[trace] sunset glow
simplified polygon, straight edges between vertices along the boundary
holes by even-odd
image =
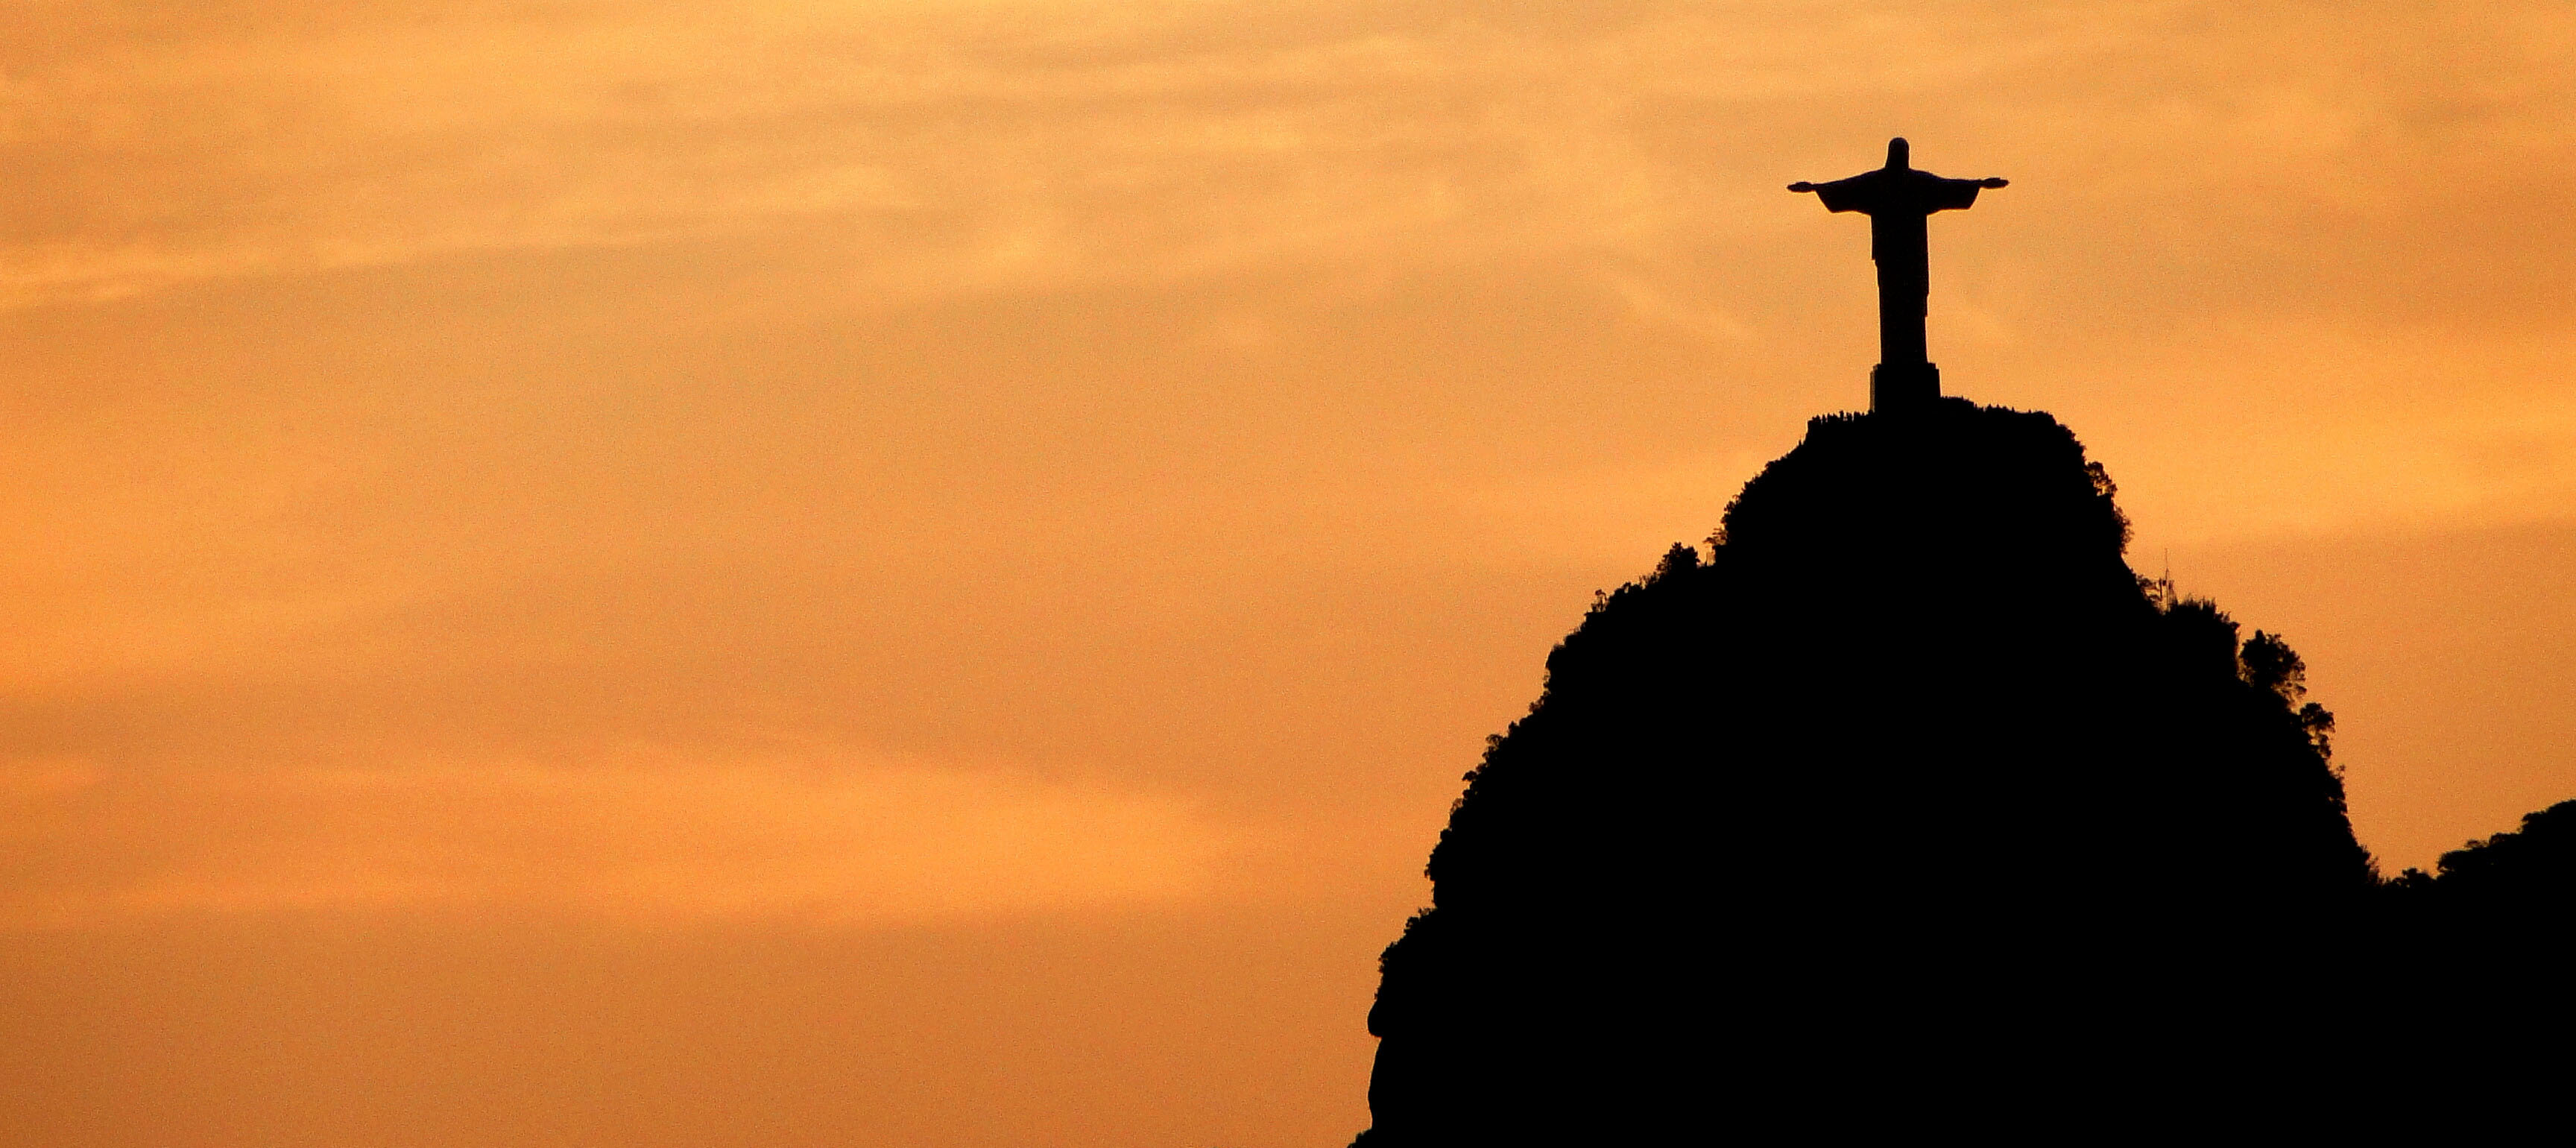
[[[1862,407],[1877,339],[1864,228],[1782,188],[1871,168],[1900,132],[1924,169],[2013,183],[1931,223],[1930,347],[1950,393],[2057,415],[2108,468],[2138,533],[2129,560],[2294,643],[2330,709],[2359,836],[2392,874],[2576,792],[2576,100],[2576,10],[2562,3],[1522,3],[508,0],[127,4],[33,0],[0,20],[0,1038],[0,1142],[33,1144],[1340,1145],[1365,1125],[1374,958],[1426,893],[1420,865],[1481,745],[1535,697],[1548,650],[1604,589],[1712,530],[1729,497],[1818,413]]]

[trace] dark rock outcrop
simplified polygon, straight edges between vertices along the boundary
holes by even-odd
[[[2052,417],[1945,400],[1913,412],[1822,417],[1728,507],[1709,559],[1677,545],[1650,577],[1606,595],[1550,657],[1544,695],[1487,748],[1428,863],[1435,899],[1387,950],[1369,1029],[1380,1037],[1368,1148],[1429,1144],[1693,1142],[1751,1120],[1934,1103],[2032,1111],[2034,1090],[2157,1088],[2153,1052],[2182,1034],[2230,1056],[2229,1033],[2293,1033],[2317,1048],[2344,994],[2316,972],[2382,895],[2325,753],[2331,717],[2301,700],[2297,656],[2268,633],[2245,638],[2216,607],[2155,592],[2123,562],[2127,531],[2107,477]]]

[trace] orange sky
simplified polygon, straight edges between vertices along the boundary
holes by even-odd
[[[1933,226],[1932,346],[1953,394],[2057,413],[2113,472],[2139,533],[2132,557],[2296,644],[2331,709],[2363,839],[2393,871],[2576,791],[2576,276],[2576,16],[2563,3],[1458,3],[1016,0],[23,2],[0,14],[0,1027],[0,1141],[70,1145],[1337,1145],[1362,1126],[1374,955],[1426,893],[1417,870],[1478,747],[1534,697],[1544,655],[1592,598],[1713,525],[1734,489],[1818,413],[1861,405],[1876,339],[1865,227],[1780,188],[1872,168],[1901,131],[1926,169],[2014,182]]]

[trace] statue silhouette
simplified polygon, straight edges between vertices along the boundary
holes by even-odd
[[[1992,177],[1980,180],[1943,178],[1911,167],[1909,143],[1901,137],[1890,140],[1885,168],[1822,184],[1802,182],[1789,185],[1790,192],[1815,193],[1831,212],[1858,211],[1872,218],[1872,257],[1876,261],[1880,298],[1881,361],[1872,374],[1872,410],[1887,410],[1914,407],[1939,395],[1938,370],[1927,358],[1925,326],[1928,293],[1927,216],[1934,212],[1972,207],[1981,189],[2006,187],[2009,181]]]
[[[1884,336],[1871,413],[1825,415],[1727,505],[1707,553],[1676,543],[1649,576],[1603,595],[1550,656],[1540,699],[1486,746],[1426,863],[1431,899],[1384,951],[1367,1029],[1381,1039],[1367,1092],[1373,1123],[1353,1148],[1702,1143],[1783,1126],[1870,1140],[1941,1134],[2100,1139],[2117,1127],[2287,1127],[2322,1140],[2385,1127],[2391,1107],[2426,1102],[2448,1119],[2500,1095],[2556,1105],[2576,1064],[2566,958],[2576,938],[2576,801],[2384,883],[2354,832],[2329,740],[2335,720],[2307,695],[2305,662],[2285,643],[2128,566],[2129,525],[2108,472],[2051,416],[1944,399],[1924,350],[1925,220],[2005,181],[1945,179],[1912,169],[1900,138],[1883,170],[1803,190],[1872,217]],[[2366,1062],[2380,1048],[2411,1054],[2402,1075]]]

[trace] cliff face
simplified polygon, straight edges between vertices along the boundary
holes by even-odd
[[[1916,413],[1821,417],[1728,508],[1712,559],[1677,546],[1651,577],[1609,595],[1549,657],[1546,690],[1527,716],[1489,744],[1429,861],[1435,900],[1387,951],[1370,1030],[1381,1038],[1367,1145],[1658,1139],[1783,1100],[1759,1082],[1888,1079],[1894,1057],[2018,1043],[2069,1015],[2252,986],[2265,971],[2210,955],[2261,940],[2316,935],[2372,897],[2376,878],[2344,815],[2342,788],[2325,757],[2323,711],[2300,708],[2296,655],[2261,633],[2247,642],[2213,606],[2159,601],[2123,562],[2127,526],[2074,436],[2050,417],[1945,400]]]

